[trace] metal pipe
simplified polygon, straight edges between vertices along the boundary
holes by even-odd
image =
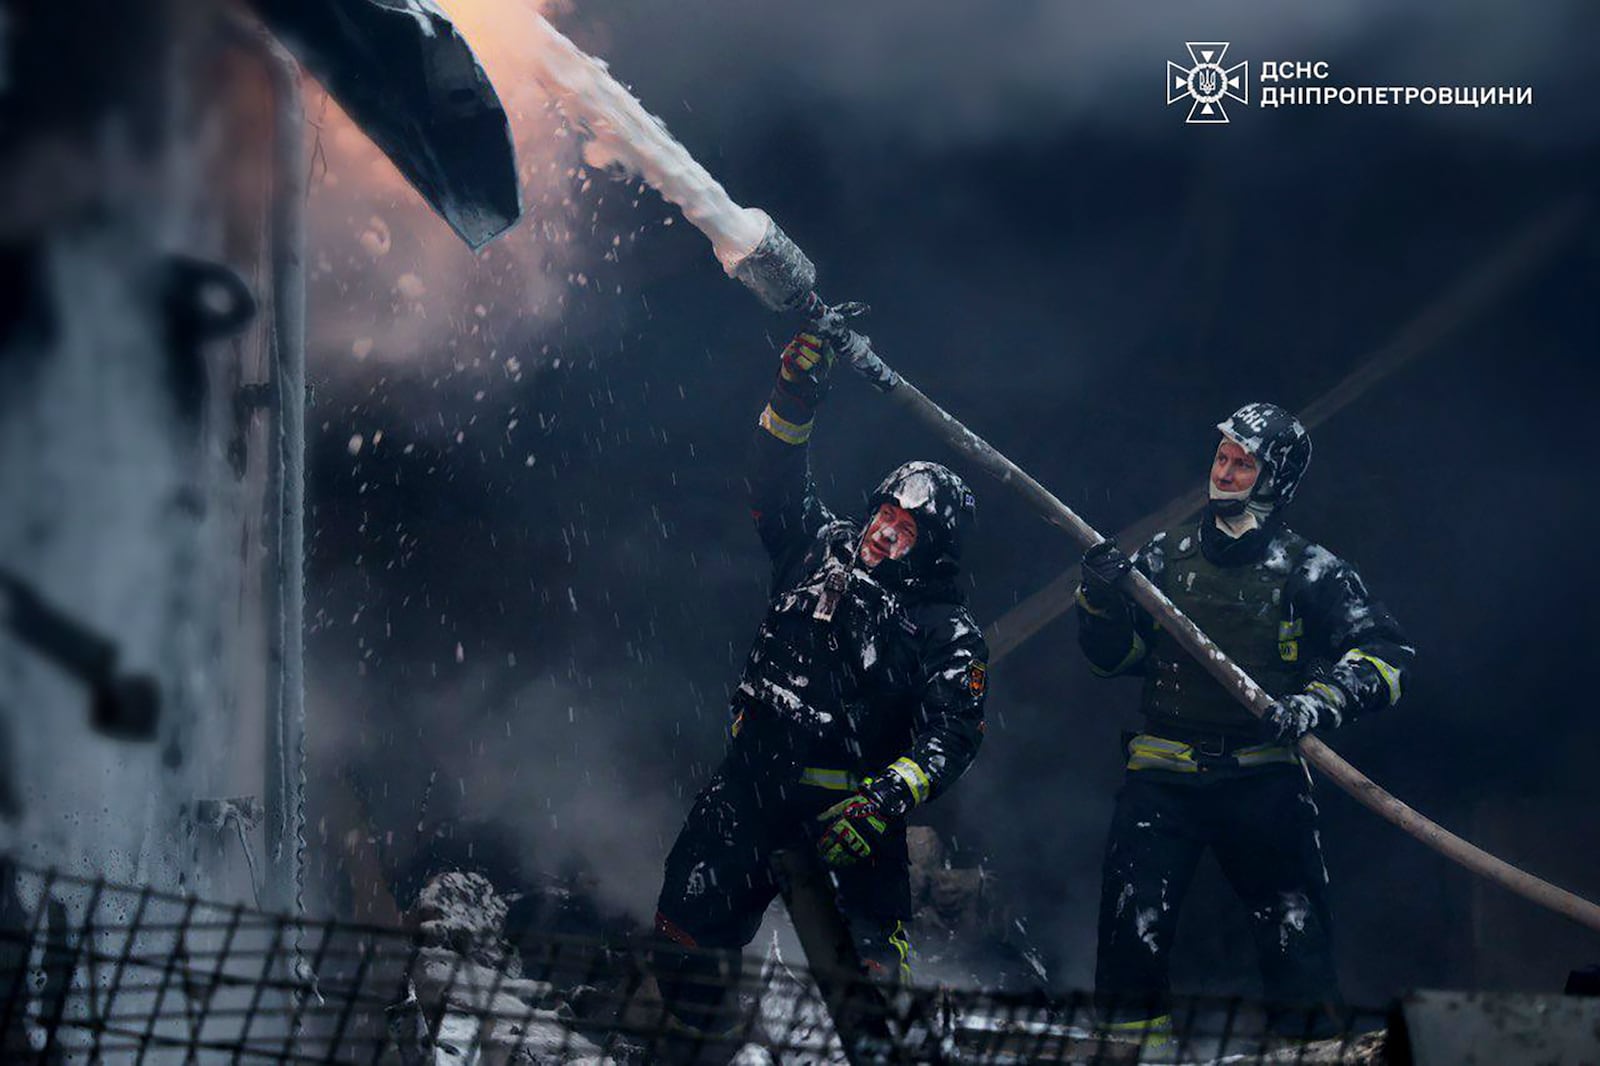
[[[266,903],[273,910],[303,912],[305,751],[303,636],[305,335],[305,212],[307,176],[304,146],[304,112],[299,65],[264,28],[239,17],[226,22],[234,39],[259,60],[269,80],[274,100],[272,195],[269,222],[271,297],[270,372],[277,432],[267,497],[276,506],[272,580],[268,584],[277,611],[269,633],[268,711],[264,797],[267,843]]]

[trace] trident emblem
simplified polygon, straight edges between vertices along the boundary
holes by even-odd
[[[1248,62],[1241,62],[1226,69],[1221,64],[1229,46],[1228,42],[1186,42],[1192,64],[1189,68],[1168,60],[1167,67],[1167,101],[1169,105],[1185,98],[1193,100],[1186,121],[1192,124],[1212,123],[1223,124],[1230,122],[1222,101],[1230,98],[1248,106]]]

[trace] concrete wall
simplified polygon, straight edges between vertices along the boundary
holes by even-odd
[[[284,649],[285,572],[298,581],[296,560],[280,559],[286,486],[280,422],[280,340],[274,336],[274,99],[258,45],[211,4],[192,0],[123,5],[64,0],[32,15],[12,39],[0,130],[0,227],[8,294],[0,318],[0,567],[22,578],[43,603],[113,641],[122,670],[150,675],[160,687],[161,717],[154,742],[130,743],[91,731],[88,690],[13,634],[0,629],[0,724],[9,739],[9,761],[0,766],[22,805],[2,829],[21,862],[249,902],[255,897],[237,830],[198,823],[197,800],[249,796],[264,804],[283,792],[280,711],[297,702],[283,672],[295,664]],[[245,833],[270,904],[287,905],[281,872],[294,854],[283,846],[282,820]],[[260,303],[243,331],[205,336],[230,303],[225,278],[204,283],[213,266],[226,266]],[[43,62],[37,42],[46,40],[73,42]]]

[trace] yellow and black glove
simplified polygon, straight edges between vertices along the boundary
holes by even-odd
[[[826,826],[818,842],[819,853],[828,865],[838,867],[870,859],[874,847],[888,832],[891,824],[927,798],[930,787],[925,774],[910,758],[901,758],[876,778],[868,778],[855,794],[824,811],[817,820]]]
[[[816,335],[808,332],[800,332],[792,339],[782,352],[779,375],[779,389],[813,410],[826,394],[831,370],[836,357],[831,345]]]
[[[816,845],[824,862],[833,867],[844,867],[870,858],[874,847],[888,831],[889,823],[875,799],[862,792],[858,792],[829,808],[816,818],[827,825]]]

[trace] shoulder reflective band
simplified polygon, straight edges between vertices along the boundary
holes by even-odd
[[[931,781],[923,769],[910,758],[903,757],[896,759],[887,769],[908,786],[915,806],[926,801],[931,792]]]
[[[1358,649],[1352,649],[1341,658],[1340,662],[1367,662],[1376,669],[1387,687],[1390,706],[1396,704],[1401,699],[1401,677],[1399,669],[1379,658]]]
[[[862,785],[862,779],[854,773],[844,770],[810,767],[804,767],[800,776],[800,784],[835,791],[853,792]]]
[[[769,402],[762,412],[759,419],[760,426],[777,439],[792,446],[807,443],[814,426],[814,420],[800,424],[792,423],[776,413]]]

